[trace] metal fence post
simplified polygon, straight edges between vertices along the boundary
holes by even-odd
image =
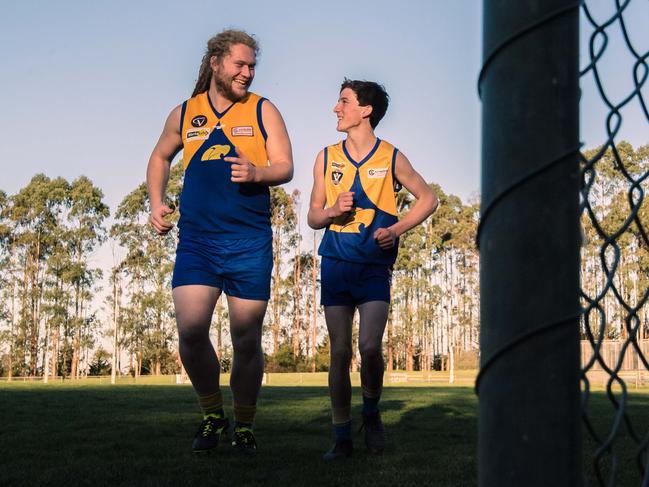
[[[579,385],[579,131],[578,2],[573,0],[484,0],[484,64],[480,76],[479,87],[483,105],[482,128],[482,216],[478,234],[481,258],[481,371],[476,384],[479,400],[479,486],[577,486],[582,484]]]

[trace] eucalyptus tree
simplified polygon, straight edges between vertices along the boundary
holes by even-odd
[[[74,335],[72,349],[71,375],[77,378],[80,374],[79,365],[83,351],[88,349],[92,342],[92,325],[95,321],[92,313],[88,312],[93,290],[96,284],[102,276],[102,271],[97,268],[92,268],[90,264],[90,256],[99,245],[105,241],[106,233],[103,223],[109,214],[109,209],[103,200],[104,196],[102,191],[97,187],[86,176],[80,176],[69,186],[69,210],[67,214],[68,230],[66,239],[71,258],[65,277],[70,284],[73,291],[73,297],[71,314]]]
[[[13,342],[15,315],[15,293],[17,281],[14,276],[15,270],[15,262],[13,248],[13,227],[7,217],[7,210],[9,199],[6,193],[0,189],[0,375],[6,372],[10,381],[14,362],[13,358],[14,352]]]
[[[317,314],[318,305],[314,285],[317,286],[317,279],[314,283],[313,275],[314,271],[314,259],[311,251],[305,251],[298,256],[294,256],[290,261],[292,269],[287,278],[287,282],[292,284],[291,290],[294,297],[298,295],[300,299],[292,299],[287,314],[292,317],[292,325],[290,331],[290,340],[293,357],[297,360],[305,359],[308,355],[314,358],[317,345],[318,330],[313,328],[313,320],[318,318],[313,316],[314,306]]]
[[[600,159],[585,174],[584,180],[588,188],[588,201],[582,201],[586,210],[582,216],[583,243],[582,248],[582,287],[586,296],[592,300],[606,290],[605,295],[598,298],[598,303],[607,318],[603,337],[613,339],[626,338],[630,327],[635,326],[629,320],[630,314],[618,301],[613,290],[634,308],[649,286],[649,212],[646,200],[647,174],[649,167],[649,144],[635,148],[625,140],[605,151]],[[647,307],[643,306],[636,315],[640,321],[641,338],[646,335],[647,321]],[[583,153],[586,160],[592,160],[603,148],[599,147]],[[607,270],[615,273],[612,283],[616,288],[607,288]],[[590,323],[592,332],[598,332],[599,324],[592,313]],[[592,224],[594,218],[598,227]]]
[[[10,197],[6,210],[7,217],[13,227],[12,248],[17,264],[20,268],[18,279],[17,292],[19,310],[16,317],[16,324],[13,343],[19,362],[19,373],[24,374],[37,375],[39,348],[42,336],[41,310],[44,288],[45,263],[51,253],[57,237],[56,229],[61,223],[61,216],[68,202],[69,184],[62,178],[51,179],[42,174],[36,174],[29,183],[16,194]]]
[[[271,334],[272,354],[278,353],[282,328],[282,312],[288,303],[287,283],[284,279],[283,274],[284,269],[283,258],[296,244],[299,238],[296,228],[298,215],[295,211],[296,207],[294,198],[281,187],[270,187],[271,211],[271,223],[273,230],[273,270],[271,286],[271,298],[270,302],[271,314]]]
[[[125,197],[118,206],[115,217],[116,221],[111,228],[110,234],[125,250],[125,256],[113,270],[116,279],[120,275],[126,287],[123,291],[124,298],[128,300],[120,310],[120,323],[127,336],[126,345],[131,353],[131,368],[135,375],[140,375],[144,367],[154,374],[160,374],[165,369],[174,368],[175,360],[171,347],[175,334],[170,286],[176,242],[175,231],[165,236],[158,236],[149,224],[148,220],[150,211],[146,184],[142,183]],[[172,166],[167,187],[167,196],[171,205],[177,209],[182,183],[182,161]],[[178,221],[178,211],[171,215],[172,221]]]

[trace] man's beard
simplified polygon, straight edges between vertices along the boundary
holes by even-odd
[[[249,83],[246,87],[245,94],[239,94],[233,91],[232,85],[234,78],[226,79],[222,76],[220,69],[216,69],[218,70],[214,74],[215,83],[216,85],[217,91],[221,93],[224,97],[233,102],[237,102],[244,98],[247,94]]]

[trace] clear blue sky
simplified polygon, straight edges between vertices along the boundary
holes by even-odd
[[[170,110],[191,94],[207,39],[225,27],[239,27],[257,35],[263,49],[252,89],[274,101],[284,116],[293,143],[296,172],[294,180],[286,185],[287,190],[300,189],[306,206],[311,184],[311,168],[318,149],[339,139],[332,110],[343,77],[377,80],[385,84],[393,102],[376,133],[401,148],[427,180],[439,183],[445,191],[465,199],[479,190],[480,106],[475,85],[481,62],[482,2],[478,0],[409,0],[401,3],[383,0],[304,2],[281,0],[274,1],[222,2],[217,1],[25,0],[0,2],[0,84],[2,167],[1,189],[11,194],[22,188],[36,172],[72,179],[84,173],[103,190],[112,212],[123,197],[144,179],[147,160]],[[604,141],[604,112],[589,77],[584,83],[582,102],[582,136],[588,147]],[[631,90],[631,71],[627,51],[614,37],[605,78],[618,100]],[[641,50],[648,50],[646,28],[649,17],[649,2],[633,0],[626,17],[633,37]],[[625,121],[625,135],[636,144],[649,142],[647,124],[633,107]],[[611,2],[590,2],[601,19],[612,11]]]
[[[3,150],[1,190],[16,193],[36,172],[73,179],[83,173],[104,190],[111,212],[125,195],[144,180],[147,160],[170,110],[191,94],[207,39],[227,27],[242,28],[258,36],[262,50],[252,90],[272,100],[284,116],[294,148],[295,178],[285,189],[300,188],[306,206],[311,185],[311,169],[316,154],[325,145],[339,140],[332,108],[337,99],[340,82],[345,76],[381,81],[390,93],[393,102],[376,133],[401,149],[428,180],[440,183],[445,190],[465,198],[479,189],[479,101],[475,90],[480,61],[480,2],[474,0],[446,1],[417,0],[401,3],[379,0],[350,2],[333,0],[327,2],[269,1],[228,2],[212,1],[23,1],[0,3],[0,107],[0,138]]]

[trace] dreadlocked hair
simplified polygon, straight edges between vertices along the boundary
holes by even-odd
[[[253,49],[256,56],[259,52],[259,46],[255,38],[243,31],[230,29],[223,31],[207,41],[207,48],[202,60],[197,81],[191,97],[209,90],[212,73],[210,62],[211,58],[215,56],[219,59],[228,54],[232,45],[239,44],[245,45]]]

